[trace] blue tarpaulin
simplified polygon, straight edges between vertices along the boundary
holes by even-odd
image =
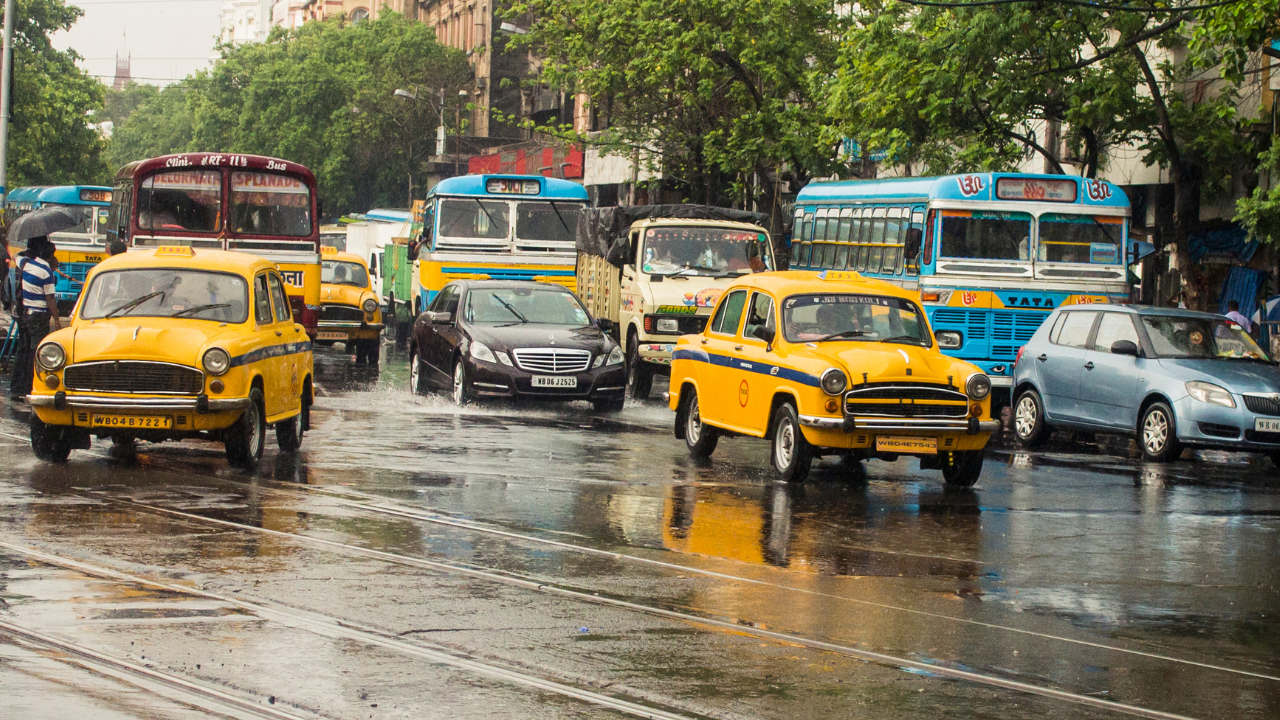
[[[1227,277],[1224,281],[1220,295],[1219,313],[1224,314],[1228,311],[1228,302],[1233,299],[1239,303],[1240,311],[1245,317],[1252,317],[1256,307],[1256,302],[1259,291],[1264,281],[1265,273],[1243,267],[1236,266],[1231,268]]]
[[[1247,231],[1238,225],[1233,224],[1225,228],[1192,234],[1189,238],[1188,250],[1192,261],[1197,263],[1207,254],[1222,254],[1234,256],[1245,262],[1249,261],[1258,248],[1258,241],[1249,241]]]

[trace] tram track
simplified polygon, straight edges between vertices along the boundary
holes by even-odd
[[[387,562],[438,572],[463,575],[578,601],[617,608],[845,655],[885,666],[976,683],[1140,717],[1187,720],[1185,716],[997,676],[950,667],[760,628],[749,624],[638,603],[574,589],[543,580],[524,578],[500,569],[427,560],[299,534],[269,529],[91,492],[74,492],[82,497],[150,513],[242,531],[275,536]],[[678,571],[817,596],[1063,642],[1271,681],[1280,681],[1280,677],[1255,672],[1027,630],[811,590],[544,538],[425,513],[416,509],[354,501],[349,492],[302,486],[271,480],[255,483],[240,482],[225,477],[195,473],[199,478],[241,486],[268,487],[273,490],[299,495],[320,494],[350,509],[447,526],[466,531],[496,535],[512,540],[554,546],[563,550],[596,555]],[[23,441],[27,439],[0,431],[0,435]],[[174,473],[173,469],[151,466],[155,470]],[[155,583],[144,578],[129,576],[138,582]],[[17,548],[1,541],[0,548]],[[190,589],[161,584],[167,589]]]

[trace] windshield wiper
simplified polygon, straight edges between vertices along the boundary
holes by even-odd
[[[839,338],[854,337],[859,337],[867,335],[868,333],[858,330],[847,330],[825,336],[810,342],[821,342]]]
[[[181,317],[187,315],[212,309],[230,307],[229,303],[217,303],[213,304],[207,304],[185,309],[174,314],[170,317]]]
[[[566,231],[566,235],[573,235],[573,233],[568,226],[557,207],[557,204],[553,201],[548,201],[556,215],[562,226]],[[576,238],[569,238],[572,240],[576,240]]]
[[[729,273],[718,268],[709,267],[700,265],[685,264],[681,270],[676,271],[676,273],[681,273],[692,270],[695,271],[703,271],[708,272],[720,277],[727,276]]]
[[[104,315],[104,319],[108,319],[119,313],[135,308],[148,300],[159,296],[163,296],[167,291],[163,290],[150,293],[127,303],[112,310]]]
[[[493,228],[497,226],[496,220],[494,218],[480,200],[476,198],[472,198],[488,218]]]
[[[521,323],[528,323],[529,321],[518,311],[511,305],[500,297],[493,295],[492,297],[500,303],[514,315],[519,319]]]
[[[901,342],[908,342],[923,346],[923,342],[918,336],[899,335],[883,338],[878,341],[882,343]]]

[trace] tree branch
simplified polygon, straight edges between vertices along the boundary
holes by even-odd
[[[763,111],[765,103],[763,96],[751,81],[745,68],[733,57],[728,52],[721,50],[716,50],[711,53],[712,59],[731,70],[740,82],[749,90],[757,109]]]
[[[1135,45],[1131,47],[1131,51],[1135,58],[1142,72],[1156,108],[1160,119],[1160,125],[1158,132],[1165,145],[1175,172],[1181,172],[1182,160],[1179,149],[1174,137],[1172,125],[1160,86],[1142,50]]]
[[[1068,72],[1084,68],[1101,61],[1121,51],[1134,47],[1143,42],[1176,27],[1191,18],[1192,13],[1188,12],[1174,17],[1167,21],[1137,34],[1094,56],[1066,66],[1053,68],[1035,73],[1032,77],[1045,74]]]
[[[1018,141],[1029,147],[1039,153],[1051,163],[1058,174],[1067,174],[1060,162],[1046,149],[1027,136],[1022,135],[1011,130],[1005,129],[1002,131],[1010,138]]]

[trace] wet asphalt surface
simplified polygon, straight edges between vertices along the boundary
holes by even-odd
[[[610,416],[581,405],[452,407],[442,398],[410,395],[404,356],[386,349],[379,374],[330,349],[316,355],[322,396],[297,457],[269,450],[256,474],[228,469],[219,444],[141,444],[136,457],[114,456],[107,441],[59,466],[37,462],[26,443],[26,408],[0,407],[0,718],[575,718],[579,717],[880,718],[1280,717],[1280,475],[1266,458],[1208,452],[1165,466],[1145,465],[1126,441],[1063,436],[1034,454],[999,440],[976,489],[952,492],[914,460],[846,466],[823,460],[802,487],[773,482],[763,441],[723,440],[710,462],[694,462],[669,430],[673,415],[657,397]]]

